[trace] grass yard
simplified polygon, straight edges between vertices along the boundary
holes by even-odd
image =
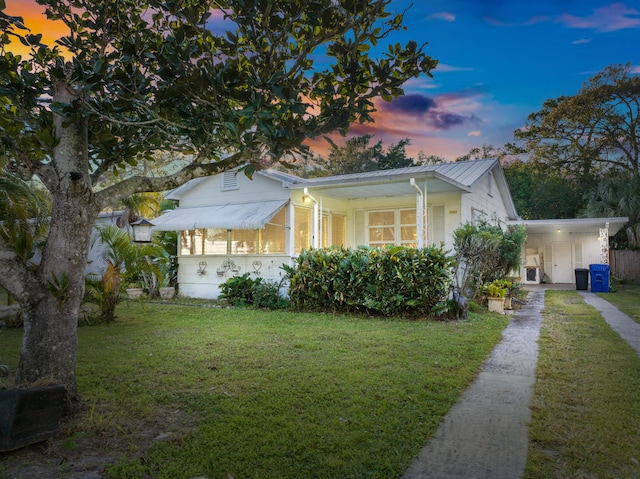
[[[598,293],[598,295],[615,305],[620,310],[632,318],[637,322],[640,323],[640,285],[620,284],[616,286],[616,292],[608,293]]]
[[[609,328],[596,310],[585,304],[577,292],[546,291],[544,321],[541,332],[537,377],[532,404],[532,422],[529,429],[530,443],[525,478],[599,478],[640,478],[640,359],[633,349]],[[624,297],[619,293],[609,293],[605,299],[612,301],[616,297]]]
[[[210,479],[247,478],[398,478],[436,429],[441,419],[476,375],[482,361],[500,339],[507,319],[501,316],[472,314],[469,321],[448,323],[343,317],[330,315],[205,308],[130,302],[119,305],[117,323],[79,329],[78,383],[85,405],[57,441],[62,452],[50,445],[49,454],[61,454],[60,471],[65,468],[65,451],[80,451],[99,440],[104,448],[118,448],[116,464],[108,468],[109,477],[122,479],[206,477]],[[15,369],[20,345],[20,331],[11,330],[0,333],[1,359]],[[18,452],[3,459],[8,467],[21,456]],[[157,434],[164,433],[165,441],[152,441]]]

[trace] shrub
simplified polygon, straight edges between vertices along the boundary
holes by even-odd
[[[441,247],[424,248],[420,249],[400,246],[381,248],[362,247],[355,249],[337,248],[302,251],[293,267],[284,266],[290,286],[289,293],[292,306],[299,309],[351,312],[361,312],[388,316],[395,315],[424,316],[431,314],[433,308],[448,296],[451,284],[453,260]]]
[[[242,275],[230,278],[224,283],[220,285],[220,298],[226,299],[228,303],[234,306],[244,306],[251,305],[259,308],[278,309],[284,309],[288,307],[289,302],[281,293],[281,284],[277,282],[264,279],[260,277],[252,278],[249,272]]]
[[[522,225],[508,226],[504,232],[498,221],[492,223],[485,219],[479,219],[472,223],[466,223],[457,228],[454,233],[454,240],[455,254],[459,267],[460,290],[471,297],[476,297],[482,285],[507,276],[512,271],[520,269],[522,249],[527,237],[526,228]]]

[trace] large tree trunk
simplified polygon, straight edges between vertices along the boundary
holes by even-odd
[[[68,121],[55,117],[56,135],[59,141],[54,150],[53,169],[40,175],[51,194],[52,208],[50,228],[46,243],[42,251],[42,258],[33,277],[33,285],[25,290],[18,299],[23,310],[24,320],[24,334],[19,366],[16,380],[17,384],[25,384],[41,381],[51,381],[65,384],[70,399],[78,399],[78,394],[76,382],[77,326],[79,309],[84,293],[84,275],[93,225],[100,208],[95,204],[89,173],[86,123],[83,119]],[[68,104],[77,96],[66,80],[57,84],[54,100]]]

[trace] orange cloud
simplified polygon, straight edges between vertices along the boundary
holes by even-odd
[[[53,47],[55,40],[68,33],[66,26],[61,21],[52,21],[47,19],[45,13],[45,7],[37,4],[34,0],[8,0],[6,9],[3,11],[8,15],[22,17],[26,26],[30,29],[30,33],[43,35],[42,42]],[[13,53],[23,55],[28,53],[30,49],[21,44],[18,40],[13,39],[10,48]]]

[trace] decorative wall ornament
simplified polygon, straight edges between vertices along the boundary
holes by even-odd
[[[222,277],[226,272],[230,271],[236,274],[238,274],[240,270],[240,267],[236,265],[234,261],[230,259],[227,259],[223,262],[221,267],[217,269],[217,272],[218,276]]]
[[[254,260],[252,264],[254,271],[252,271],[252,273],[258,275],[262,266],[262,262],[258,260]]]
[[[205,274],[205,270],[207,266],[207,265],[206,261],[201,261],[200,260],[199,265],[197,272],[198,275],[203,275]]]

